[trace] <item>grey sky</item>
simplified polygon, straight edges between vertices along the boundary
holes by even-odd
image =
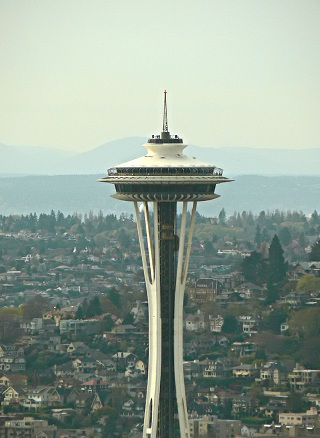
[[[0,0],[0,142],[8,144],[56,147],[83,151],[120,137],[140,135],[145,136],[161,131],[162,95],[164,89],[168,90],[169,131],[181,135],[186,142],[212,147],[229,146],[303,148],[320,147],[320,0],[63,0]]]

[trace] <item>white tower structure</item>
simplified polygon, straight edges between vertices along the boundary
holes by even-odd
[[[144,146],[147,151],[145,155],[137,159],[118,165],[108,170],[108,175],[99,181],[115,184],[116,194],[112,195],[119,200],[131,201],[134,205],[149,307],[149,345],[148,378],[143,434],[143,438],[168,438],[179,437],[186,438],[190,437],[183,371],[183,303],[196,211],[197,202],[209,200],[219,197],[215,192],[216,184],[232,181],[222,176],[222,170],[215,166],[185,155],[184,150],[187,145],[176,135],[170,135],[168,128],[166,94],[165,90],[164,101],[163,128],[160,135],[153,135]],[[177,215],[177,202],[183,203],[181,215]],[[175,416],[179,421],[179,426],[175,425]],[[190,203],[191,209],[187,211]]]

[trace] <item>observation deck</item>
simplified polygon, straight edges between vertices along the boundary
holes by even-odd
[[[151,201],[172,202],[191,201],[195,200],[202,201],[209,200],[219,197],[215,193],[216,184],[231,181],[230,179],[223,177],[223,170],[217,167],[199,160],[194,157],[188,157],[183,152],[187,145],[179,138],[158,138],[152,137],[144,146],[147,150],[147,154],[137,159],[119,165],[109,169],[106,177],[100,179],[99,181],[115,184],[116,193],[113,197],[120,200],[131,201]],[[169,139],[173,141],[168,143]]]

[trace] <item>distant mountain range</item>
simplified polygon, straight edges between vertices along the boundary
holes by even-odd
[[[107,169],[112,166],[146,154],[142,144],[146,142],[146,138],[140,137],[130,137],[109,142],[83,153],[77,153],[53,149],[37,147],[11,146],[0,144],[0,176],[29,175],[100,174],[105,174]],[[187,155],[195,156],[200,159],[214,164],[219,167],[223,168],[226,176],[246,175],[319,175],[320,148],[299,150],[279,149],[260,149],[235,147],[223,148],[207,148],[194,145],[189,145],[186,151]]]

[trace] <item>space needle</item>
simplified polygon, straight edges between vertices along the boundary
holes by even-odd
[[[183,369],[183,302],[196,213],[197,202],[211,200],[220,196],[215,193],[216,184],[232,181],[222,176],[220,168],[184,154],[184,150],[187,146],[179,136],[170,134],[168,129],[167,108],[167,91],[164,95],[163,125],[161,134],[152,136],[144,146],[147,152],[141,157],[109,169],[107,176],[98,181],[114,184],[116,192],[113,197],[120,200],[133,202],[135,211],[144,274],[148,298],[149,318],[149,344],[148,377],[143,434],[143,438],[171,438],[175,437],[190,438]],[[177,203],[181,203],[181,214],[177,214]],[[179,426],[174,423],[177,416],[179,421]]]

